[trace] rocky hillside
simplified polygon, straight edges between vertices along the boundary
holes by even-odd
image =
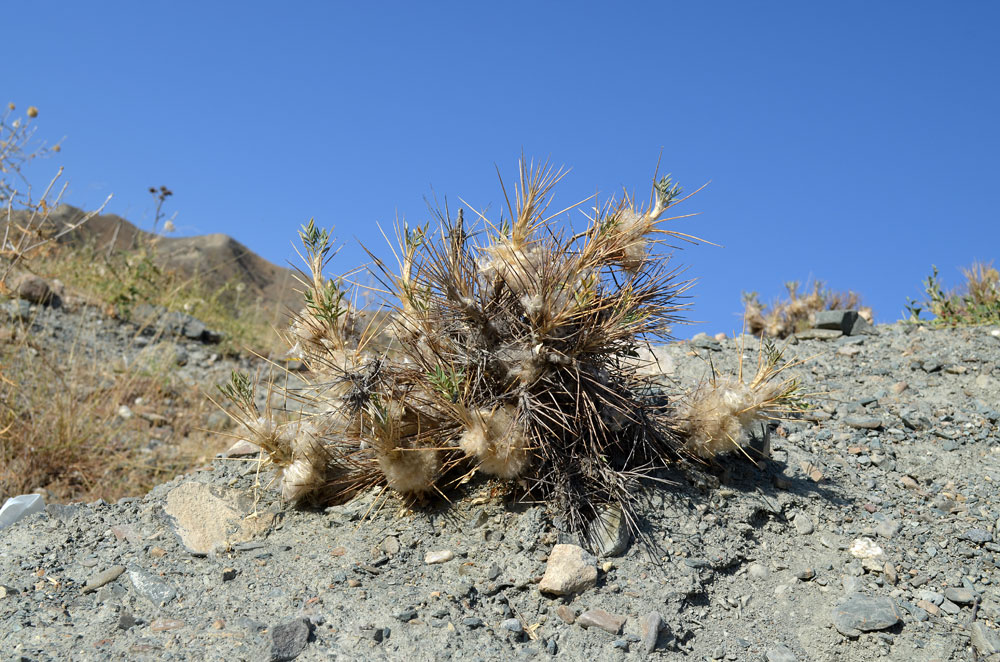
[[[645,543],[629,541],[611,513],[604,547],[587,553],[544,505],[499,494],[489,482],[468,484],[447,503],[406,510],[395,497],[372,491],[344,505],[314,511],[289,509],[277,500],[248,447],[241,445],[209,467],[158,486],[146,495],[110,503],[52,505],[0,531],[0,651],[13,660],[220,660],[659,659],[803,661],[946,660],[1000,659],[1000,412],[1000,327],[934,330],[900,324],[880,326],[859,335],[842,320],[794,339],[787,351],[805,361],[796,371],[816,408],[763,434],[748,458],[736,453],[710,468],[677,468],[642,488]],[[664,378],[690,386],[718,371],[734,371],[741,356],[756,362],[756,340],[700,338],[655,349]]]

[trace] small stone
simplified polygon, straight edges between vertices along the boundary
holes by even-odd
[[[777,644],[777,645],[767,649],[765,655],[766,662],[797,662],[797,658],[793,651],[783,644]]]
[[[481,618],[475,617],[467,617],[462,620],[462,624],[470,629],[476,629],[482,627],[484,623]]]
[[[892,627],[902,620],[900,609],[892,599],[883,597],[870,597],[858,593],[854,593],[834,607],[832,616],[835,627],[842,635],[853,638],[859,636],[861,632],[882,630]]]
[[[28,302],[47,305],[52,303],[56,303],[57,299],[47,282],[42,278],[36,275],[27,273],[21,275],[14,281],[12,289],[15,294],[20,298]]]
[[[310,632],[310,624],[308,619],[302,618],[274,626],[270,629],[271,641],[269,662],[285,662],[293,659],[299,655],[307,645]]]
[[[764,579],[768,576],[769,572],[765,566],[759,563],[752,563],[748,568],[748,573],[751,578],[758,579]]]
[[[641,625],[641,649],[645,655],[651,654],[656,648],[660,631],[663,627],[663,623],[661,615],[657,612],[651,612],[643,618]]]
[[[974,592],[964,587],[950,587],[945,589],[944,596],[946,599],[958,604],[970,604],[974,602],[975,598]]]
[[[873,416],[852,415],[844,418],[843,420],[844,424],[850,427],[861,429],[877,429],[882,427],[883,423],[880,418]]]
[[[596,585],[597,577],[596,559],[579,546],[568,544],[558,544],[553,547],[548,560],[544,575],[538,586],[540,592],[559,596],[582,593]]]
[[[816,575],[814,569],[807,567],[800,570],[796,572],[796,576],[799,580],[804,581],[808,581],[814,579]]]
[[[978,544],[982,544],[992,542],[993,538],[988,530],[980,528],[974,528],[968,530],[961,535],[960,538]]]
[[[940,613],[939,607],[931,602],[924,600],[919,600],[915,603],[917,607],[922,609],[928,613],[928,614],[936,616]]]
[[[417,610],[411,607],[403,610],[395,615],[396,620],[405,623],[417,618],[418,614]]]
[[[237,575],[237,571],[233,568],[224,568],[221,577],[224,582],[228,581],[232,581]]]
[[[387,536],[382,542],[380,546],[382,552],[391,557],[399,553],[401,548],[398,538],[395,536]]]
[[[123,566],[115,566],[90,578],[83,587],[83,593],[90,593],[118,578],[127,569]]]
[[[955,615],[960,613],[961,609],[959,606],[949,600],[945,599],[940,605],[940,609],[947,614],[951,615]]]
[[[612,642],[612,646],[617,649],[623,650],[625,652],[629,652],[629,642],[625,639],[617,639]]]
[[[928,602],[936,606],[941,605],[945,599],[944,595],[935,591],[925,590],[921,590],[916,593],[919,600]]]
[[[154,632],[160,632],[173,630],[185,627],[185,623],[177,619],[165,618],[158,618],[150,623],[150,630]]]
[[[627,619],[627,617],[615,615],[609,613],[601,609],[591,609],[584,612],[576,619],[576,623],[582,627],[587,629],[594,627],[601,629],[611,634],[616,635],[620,632],[622,627]]]
[[[971,642],[980,655],[984,657],[988,657],[1000,652],[1000,634],[994,629],[987,626],[980,621],[975,621],[971,627]]]
[[[519,635],[525,631],[520,620],[516,618],[510,618],[504,620],[501,624],[501,628],[512,633]]]
[[[355,579],[349,579],[347,582],[348,586],[352,588],[357,588],[361,586],[361,582],[359,580]]]
[[[162,558],[167,554],[166,550],[158,546],[154,546],[149,549],[148,553],[151,557],[156,558]]]
[[[129,577],[137,593],[146,599],[153,605],[157,607],[162,607],[175,598],[177,594],[176,590],[156,577],[148,573],[138,569],[129,570]]]
[[[603,508],[598,514],[594,521],[591,529],[594,534],[594,550],[600,557],[614,557],[619,556],[627,550],[631,540],[631,533],[623,517],[621,505],[617,503],[612,503]]]
[[[909,489],[918,489],[919,485],[916,480],[906,474],[900,478],[900,482],[904,488]]]
[[[884,555],[884,550],[879,546],[871,538],[864,537],[854,540],[849,550],[852,556],[864,560],[864,559],[881,560]]]
[[[214,629],[221,630],[225,628],[226,622],[222,619],[216,619],[211,624]]]
[[[449,550],[439,550],[435,551],[429,552],[425,555],[424,563],[428,565],[444,563],[454,559],[455,555],[453,551]]]
[[[558,617],[568,624],[573,624],[577,617],[576,611],[566,605],[561,605],[555,610]]]
[[[799,534],[804,535],[810,535],[814,530],[814,525],[812,520],[807,514],[800,512],[795,515],[793,522],[794,525]]]
[[[257,455],[260,451],[260,447],[257,445],[245,439],[240,439],[229,447],[223,454],[223,457],[243,457]]]

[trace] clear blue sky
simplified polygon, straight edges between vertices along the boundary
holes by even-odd
[[[690,317],[707,323],[677,330],[678,335],[740,329],[741,290],[758,290],[766,301],[782,293],[785,280],[819,278],[834,288],[859,290],[882,322],[900,319],[907,296],[920,296],[920,282],[936,263],[949,283],[958,283],[960,265],[1000,258],[997,195],[1000,172],[1000,4],[989,2],[649,2],[645,3],[461,2],[240,3],[186,2],[37,2],[6,10],[0,101],[40,107],[39,138],[64,141],[62,153],[32,172],[37,181],[64,164],[71,204],[91,208],[113,192],[109,209],[148,228],[152,213],[147,187],[169,185],[180,234],[228,233],[277,264],[294,259],[292,243],[298,226],[313,217],[348,243],[334,265],[343,272],[364,261],[357,240],[389,256],[375,223],[389,227],[397,213],[414,224],[429,218],[423,198],[433,192],[456,208],[460,198],[499,214],[502,198],[494,168],[512,180],[519,153],[572,168],[553,204],[567,205],[598,190],[608,195],[627,187],[645,197],[657,159],[688,190],[712,183],[679,210],[702,213],[676,228],[725,246],[686,249],[676,256],[697,280]]]

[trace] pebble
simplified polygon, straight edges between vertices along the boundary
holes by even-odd
[[[462,624],[467,627],[471,629],[476,629],[481,627],[485,624],[482,619],[477,617],[467,617],[462,620]]]
[[[454,559],[455,555],[453,551],[445,549],[447,550],[439,550],[430,552],[425,555],[424,562],[428,565],[444,563]]]
[[[115,566],[90,578],[83,587],[83,593],[88,593],[94,591],[118,578],[127,569],[123,566]]]
[[[577,617],[576,611],[566,605],[560,605],[556,610],[556,615],[562,620],[568,624],[573,624]]]
[[[601,609],[589,609],[578,616],[575,623],[584,628],[596,627],[614,635],[618,634],[628,617],[613,615]]]
[[[902,617],[898,606],[891,598],[883,597],[871,597],[854,593],[835,606],[832,615],[832,619],[835,627],[842,635],[853,638],[857,637],[863,632],[882,630],[892,627],[901,621]]]
[[[641,625],[641,649],[645,655],[649,655],[655,650],[658,640],[660,631],[663,627],[663,623],[661,615],[657,612],[651,612],[643,618]]]
[[[993,536],[988,530],[981,528],[973,528],[964,532],[959,538],[978,544],[988,543],[993,541]]]
[[[177,596],[176,590],[164,582],[150,574],[138,569],[133,569],[128,571],[129,577],[137,593],[146,599],[152,604],[157,607],[163,607],[171,601]]]
[[[752,563],[748,568],[748,572],[749,576],[755,579],[765,579],[769,574],[767,568],[763,565],[759,563]]]
[[[960,613],[961,609],[959,606],[949,600],[945,599],[939,606],[941,610],[947,614],[951,615],[955,615]]]
[[[794,525],[799,534],[806,535],[813,533],[814,529],[814,525],[812,520],[807,514],[800,512],[795,515],[793,522]]]
[[[305,648],[310,635],[311,625],[308,619],[300,618],[274,626],[270,630],[271,644],[269,662],[284,662],[295,659]]]
[[[881,419],[877,417],[871,416],[852,415],[844,418],[843,420],[844,424],[850,427],[861,429],[877,429],[882,427],[883,423]]]
[[[538,588],[540,592],[557,596],[579,594],[595,586],[597,579],[596,558],[578,546],[570,544],[558,544],[553,547],[546,565],[546,569]]]
[[[970,604],[974,602],[975,598],[974,592],[964,587],[950,587],[945,589],[944,593],[944,597],[954,603],[961,604]]]
[[[775,646],[766,649],[765,658],[767,662],[797,662],[797,657],[793,651],[783,644],[778,644]]]
[[[971,642],[980,655],[986,657],[1000,653],[1000,635],[995,629],[990,627],[979,621],[972,623],[971,630]]]
[[[518,635],[523,633],[524,631],[523,625],[519,619],[515,618],[507,618],[501,624],[501,628]]]
[[[893,539],[900,529],[900,523],[893,519],[889,518],[879,522],[875,528],[875,533],[880,537],[887,539]]]

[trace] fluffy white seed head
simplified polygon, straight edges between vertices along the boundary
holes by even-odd
[[[511,404],[496,410],[483,409],[473,413],[471,421],[459,440],[459,446],[468,456],[479,461],[479,468],[486,473],[507,479],[514,478],[521,475],[530,462],[529,443],[523,429],[516,421],[516,408]]]

